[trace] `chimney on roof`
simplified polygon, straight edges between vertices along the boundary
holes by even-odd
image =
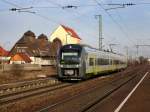
[[[48,40],[48,37],[44,34],[40,34],[38,37],[38,39],[47,40]]]
[[[34,33],[32,31],[28,30],[28,31],[24,33],[24,36],[27,36],[36,37]]]
[[[23,36],[25,40],[29,41],[34,42],[36,38],[35,34],[31,31],[30,30],[26,32],[25,32]]]

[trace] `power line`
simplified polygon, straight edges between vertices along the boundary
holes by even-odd
[[[55,5],[59,7],[62,7],[62,5],[52,1],[47,0],[47,2],[49,2],[51,4]],[[95,35],[93,35],[88,32],[84,32],[84,33],[92,36],[93,37],[95,37]],[[77,15],[81,15],[81,14],[76,12]],[[68,10],[64,10],[62,11],[68,12]],[[83,22],[80,22],[80,24],[83,24]],[[75,22],[78,24],[79,24],[79,22]],[[81,31],[79,28],[77,29],[80,31]],[[74,18],[73,19],[76,21]],[[83,16],[83,15],[82,14],[82,16]],[[86,16],[86,15],[85,14],[85,16]],[[88,17],[88,16],[87,15],[87,17]]]
[[[69,9],[74,8],[75,9],[85,7],[91,7],[98,6],[93,4],[94,5],[90,4],[92,5],[66,5],[62,6],[61,4],[61,6],[57,4],[58,6],[57,7],[51,6],[36,6],[32,8],[44,8],[42,9],[49,8],[60,8],[65,9],[69,8],[67,9],[71,8]]]
[[[136,5],[150,5],[150,3],[136,3]]]
[[[18,8],[23,8],[18,5],[14,3],[10,2],[6,0],[0,0],[3,2],[12,6],[14,6]]]
[[[135,45],[137,50],[137,58],[139,54],[139,47],[145,47],[143,46],[147,47],[150,47],[150,45],[146,44],[137,44],[139,45]]]
[[[1,12],[9,11],[9,9],[0,9],[0,13]]]
[[[8,10],[13,11],[24,12],[31,13],[37,13],[30,10],[31,9],[34,7],[28,7],[26,8],[12,8]]]
[[[113,6],[117,6],[115,7],[114,7],[106,9],[108,11],[109,10],[121,8],[126,8],[126,6],[130,6],[135,5],[137,4],[129,3],[121,3],[123,4],[119,3],[121,4],[114,3],[110,3],[106,5]]]
[[[100,46],[102,46],[102,37],[99,37],[99,44],[99,48],[102,48]],[[63,6],[55,2],[49,2],[59,7],[61,7]],[[120,25],[117,25],[120,27],[120,30],[123,30],[121,31],[125,33]],[[113,22],[114,20],[116,24],[118,24],[115,20],[111,17],[113,20]],[[79,13],[76,14],[81,15]],[[109,14],[108,12],[109,16],[112,16]],[[50,1],[48,0],[47,0],[48,2]],[[99,5],[94,5],[97,6]],[[66,11],[66,10],[65,9],[65,11]],[[86,31],[86,33],[87,33],[87,32]],[[126,35],[127,35],[127,34],[126,33]],[[93,35],[92,34],[92,36],[93,36]]]
[[[24,8],[20,6],[11,2],[9,2],[5,0],[4,1],[4,2],[10,5],[17,7],[17,8],[10,9],[14,11],[19,10],[18,12],[29,12],[27,11],[19,11]],[[47,17],[36,12],[34,13],[32,13],[32,14],[44,19],[48,21],[50,21],[56,24],[61,24]],[[52,3],[60,7],[63,7],[59,4],[55,3],[51,1],[51,3]],[[34,8],[33,6],[32,8]]]
[[[60,24],[60,23],[55,21],[55,20],[52,19],[47,17],[47,16],[42,15],[38,13],[34,13],[34,15],[39,16],[39,17],[44,19],[48,21],[50,21],[56,24]]]
[[[121,21],[122,24],[125,29],[128,29],[126,24],[123,22],[123,18],[122,17],[116,9],[116,13]],[[129,40],[130,40],[130,39],[129,38]]]
[[[36,12],[36,13],[34,13],[34,15],[38,16],[46,20],[51,21],[54,23],[58,24],[58,22],[55,21],[55,20],[53,20]],[[13,3],[6,0],[1,0],[10,5],[12,5],[18,8],[23,8],[16,4]],[[59,8],[59,7],[61,8],[65,6],[63,6],[55,2],[50,1],[52,3],[58,6],[58,7],[51,7],[51,8]],[[88,5],[77,5],[77,7],[84,7],[84,6],[86,7],[87,6],[88,7]],[[71,7],[76,6],[76,5],[66,5],[67,7],[66,8],[69,8],[71,6]],[[122,29],[123,30],[119,23],[119,25],[121,30]],[[99,5],[93,5],[93,6],[99,6]],[[33,8],[38,8],[38,7],[33,7]],[[108,13],[109,16],[112,16]],[[107,12],[106,9],[104,9]],[[116,21],[113,19],[113,21]],[[22,13],[23,11],[21,11]],[[79,13],[77,13],[79,15]],[[24,11],[27,12],[27,11]],[[48,0],[49,1],[49,0]],[[90,6],[90,5],[89,5]],[[92,5],[91,5],[92,6]],[[68,6],[69,6],[69,7]],[[42,7],[41,7],[42,8]],[[44,8],[44,7],[43,8]],[[50,7],[49,8],[50,8]],[[66,11],[66,10],[65,10]],[[112,17],[113,18],[113,17]],[[118,24],[118,23],[117,23]]]
[[[125,6],[123,7],[128,6],[137,5],[135,3],[109,3],[106,5],[117,6]]]
[[[32,14],[44,19],[48,21],[50,21],[56,24],[60,24],[59,23],[47,17],[36,12],[34,12],[26,10],[24,9],[31,9],[34,7],[25,8],[18,5],[14,3],[10,2],[6,0],[2,0],[3,2],[12,6],[18,7],[16,8],[11,8],[10,11],[14,11],[23,12],[32,13]]]
[[[122,27],[112,16],[102,5],[99,1],[95,0],[94,0],[105,12],[110,18],[118,27],[126,37],[127,38],[131,41],[130,42],[132,41],[133,44],[134,42],[132,40],[128,38],[128,34],[126,33]]]

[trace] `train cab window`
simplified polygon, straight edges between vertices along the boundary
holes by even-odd
[[[89,58],[89,66],[93,66],[94,64],[94,58]]]
[[[79,64],[79,53],[77,52],[62,52],[62,54],[60,62],[62,64]]]

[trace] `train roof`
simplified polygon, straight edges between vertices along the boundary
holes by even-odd
[[[83,48],[88,52],[97,52],[101,53],[110,54],[113,56],[113,55],[116,56],[116,55],[121,56],[125,56],[123,55],[118,53],[112,52],[105,50],[100,50],[89,45],[85,44],[68,44],[66,45],[65,45],[62,47],[63,49],[68,48],[73,48],[71,47],[78,49],[82,49]]]
[[[95,52],[99,52],[104,53],[117,55],[121,56],[125,56],[122,54],[113,52],[106,50],[100,50],[96,48],[92,47],[89,45],[82,45],[82,47],[83,47],[88,51]]]

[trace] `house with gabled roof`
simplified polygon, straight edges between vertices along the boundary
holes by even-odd
[[[1,45],[0,48],[0,56],[7,56],[9,52],[3,48],[2,47]]]
[[[47,36],[43,34],[39,35],[37,39],[35,35],[32,31],[28,31],[26,32],[25,32],[23,36],[18,40],[11,50],[9,54],[11,57],[19,53],[23,53],[28,55],[32,61],[31,60],[31,64],[48,65],[52,65],[52,62],[54,61],[50,61],[54,58],[52,57],[55,57],[55,53],[53,52],[55,52],[52,45],[48,40]],[[51,50],[52,49],[54,50]]]
[[[81,39],[77,33],[71,28],[64,25],[61,25],[50,35],[49,40],[49,41],[54,42],[52,41],[60,40],[61,44],[61,45],[70,44],[79,44],[81,41]]]
[[[0,63],[4,62],[2,63],[8,62],[10,58],[8,56],[9,52],[6,50],[1,46],[0,47]]]
[[[10,64],[20,64],[31,63],[32,61],[28,55],[24,53],[16,53],[15,55],[10,58]]]

